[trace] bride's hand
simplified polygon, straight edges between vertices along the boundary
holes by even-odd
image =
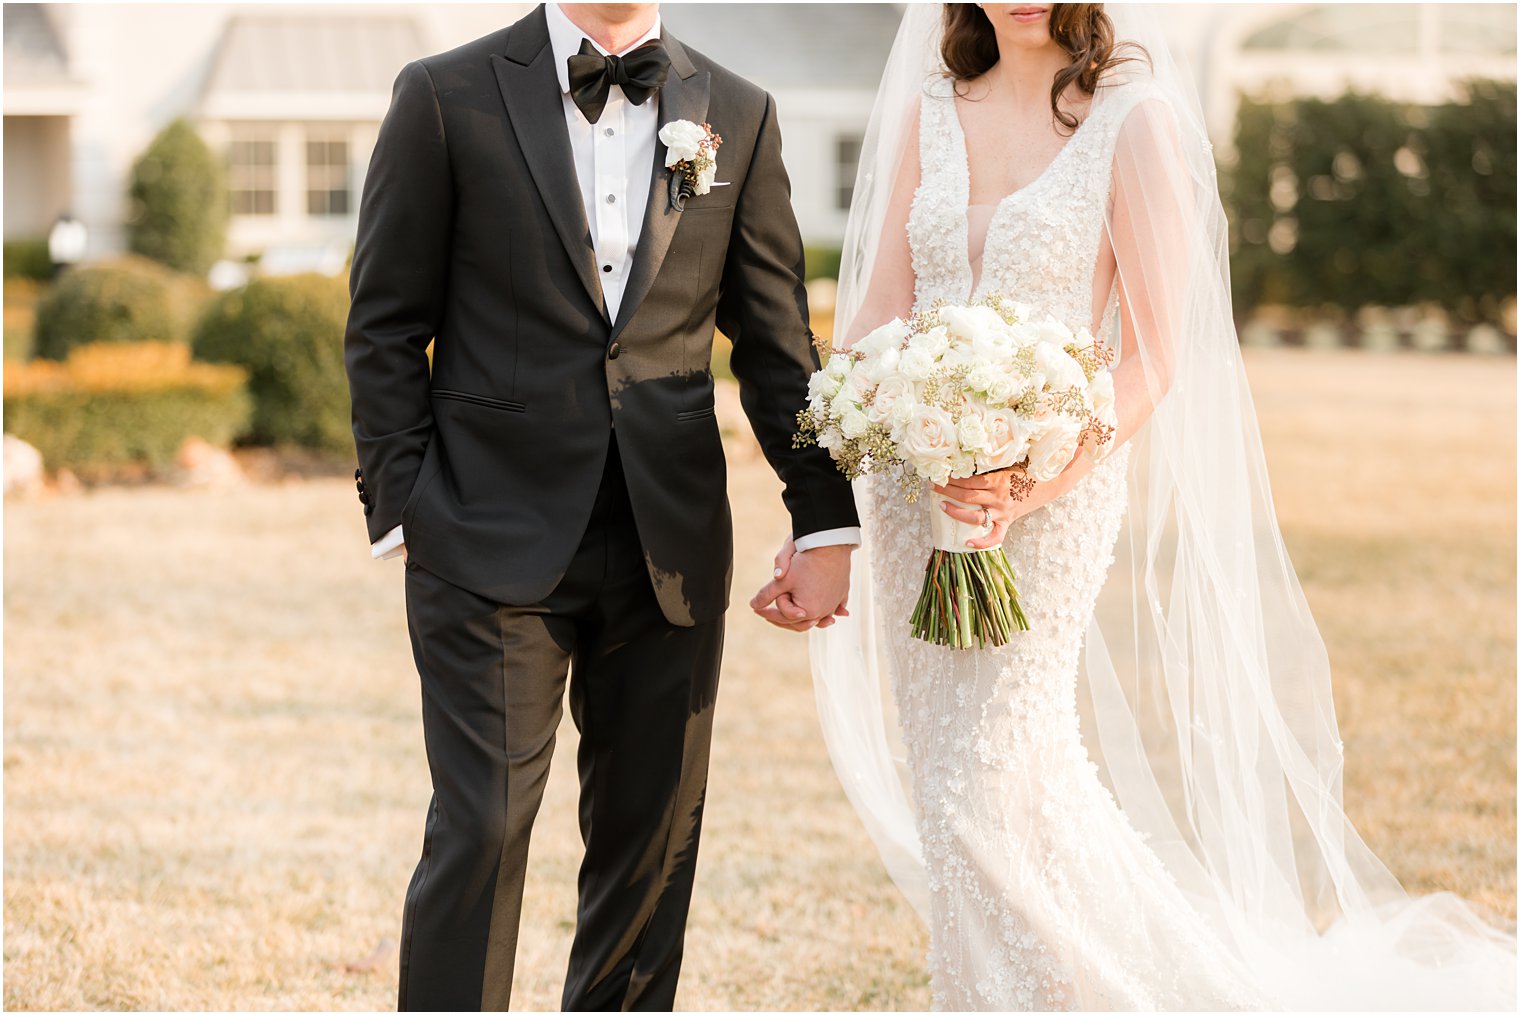
[[[968,542],[968,546],[980,550],[990,549],[1001,544],[1011,523],[1040,505],[1035,500],[1035,490],[1027,490],[1018,498],[1012,493],[1009,469],[958,479],[951,479],[945,485],[933,485],[934,491],[971,507],[965,508],[955,504],[945,504],[942,509],[952,518],[973,526],[983,526],[990,523],[992,527],[987,535]]]

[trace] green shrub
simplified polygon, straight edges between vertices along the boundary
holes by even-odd
[[[37,357],[63,360],[73,347],[100,342],[186,341],[189,322],[205,289],[203,284],[177,276],[161,265],[143,258],[131,257],[68,270],[46,291],[37,309],[35,347]]]
[[[261,444],[291,443],[313,448],[343,452],[352,452],[350,408],[343,358],[343,334],[349,302],[343,281],[315,274],[256,280],[242,288],[221,295],[209,305],[194,333],[193,347],[197,357],[208,361],[234,363],[248,369],[255,407],[249,437]]]
[[[52,264],[46,238],[29,239],[5,240],[3,246],[3,276],[5,280],[20,279],[46,280],[51,276]]]
[[[805,266],[805,280],[809,281],[822,277],[837,279],[839,274],[842,255],[841,249],[837,247],[808,246],[804,248]]]
[[[1333,100],[1243,101],[1237,118],[1235,166],[1221,178],[1231,223],[1232,279],[1237,313],[1243,315],[1262,303],[1307,307],[1334,306],[1351,312],[1365,305],[1397,306],[1436,302],[1467,322],[1499,321],[1504,301],[1516,291],[1516,87],[1513,82],[1475,81],[1465,84],[1460,101],[1433,107],[1414,106],[1371,95],[1349,94]]]
[[[223,252],[230,208],[224,166],[188,121],[179,118],[164,128],[134,165],[131,174],[127,228],[129,247],[135,252],[183,272],[202,277]]]
[[[223,447],[246,426],[251,410],[244,370],[191,362],[187,346],[168,343],[102,343],[75,348],[65,362],[8,363],[5,370],[3,406],[6,430],[37,447],[49,469],[66,468],[87,476],[132,463],[145,463],[156,470],[169,466],[185,437],[196,436]]]

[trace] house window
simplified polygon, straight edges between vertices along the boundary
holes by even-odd
[[[275,215],[276,205],[278,147],[273,131],[256,129],[239,129],[233,133],[229,149],[229,186],[233,213],[239,215]]]
[[[339,134],[309,131],[306,142],[306,212],[312,216],[345,216],[349,214],[351,203],[351,148],[346,132]]]
[[[863,142],[862,136],[852,134],[837,136],[835,142],[835,208],[840,211],[848,211],[852,200]]]

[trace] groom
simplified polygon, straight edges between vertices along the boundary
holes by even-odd
[[[345,349],[360,470],[355,475],[376,556],[405,555],[408,624],[422,687],[424,737],[434,792],[403,918],[399,1001],[401,1009],[505,1009],[509,999],[531,825],[545,784],[566,688],[579,735],[580,829],[584,842],[577,920],[563,999],[565,1009],[670,1009],[674,1001],[698,843],[732,557],[731,525],[709,363],[715,325],[733,340],[732,365],[753,430],[781,480],[798,552],[784,578],[767,586],[768,620],[800,629],[829,620],[844,604],[857,521],[850,489],[821,449],[792,449],[793,422],[815,363],[801,278],[803,259],[771,97],[662,32],[656,4],[548,5],[498,33],[403,68],[372,156],[360,212]],[[722,135],[710,189],[682,183],[657,132],[681,120],[675,132]]]

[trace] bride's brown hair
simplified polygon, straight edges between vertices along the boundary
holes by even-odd
[[[1055,120],[1068,130],[1075,130],[1079,120],[1059,107],[1060,96],[1073,82],[1084,94],[1092,95],[1103,75],[1117,65],[1148,56],[1142,47],[1132,43],[1115,44],[1113,24],[1101,3],[1056,3],[1051,6],[1049,25],[1052,38],[1070,58],[1070,63],[1054,76],[1051,91],[1051,105]],[[945,3],[941,55],[949,74],[958,84],[980,76],[992,68],[1000,59],[994,28],[983,10],[975,3]]]

